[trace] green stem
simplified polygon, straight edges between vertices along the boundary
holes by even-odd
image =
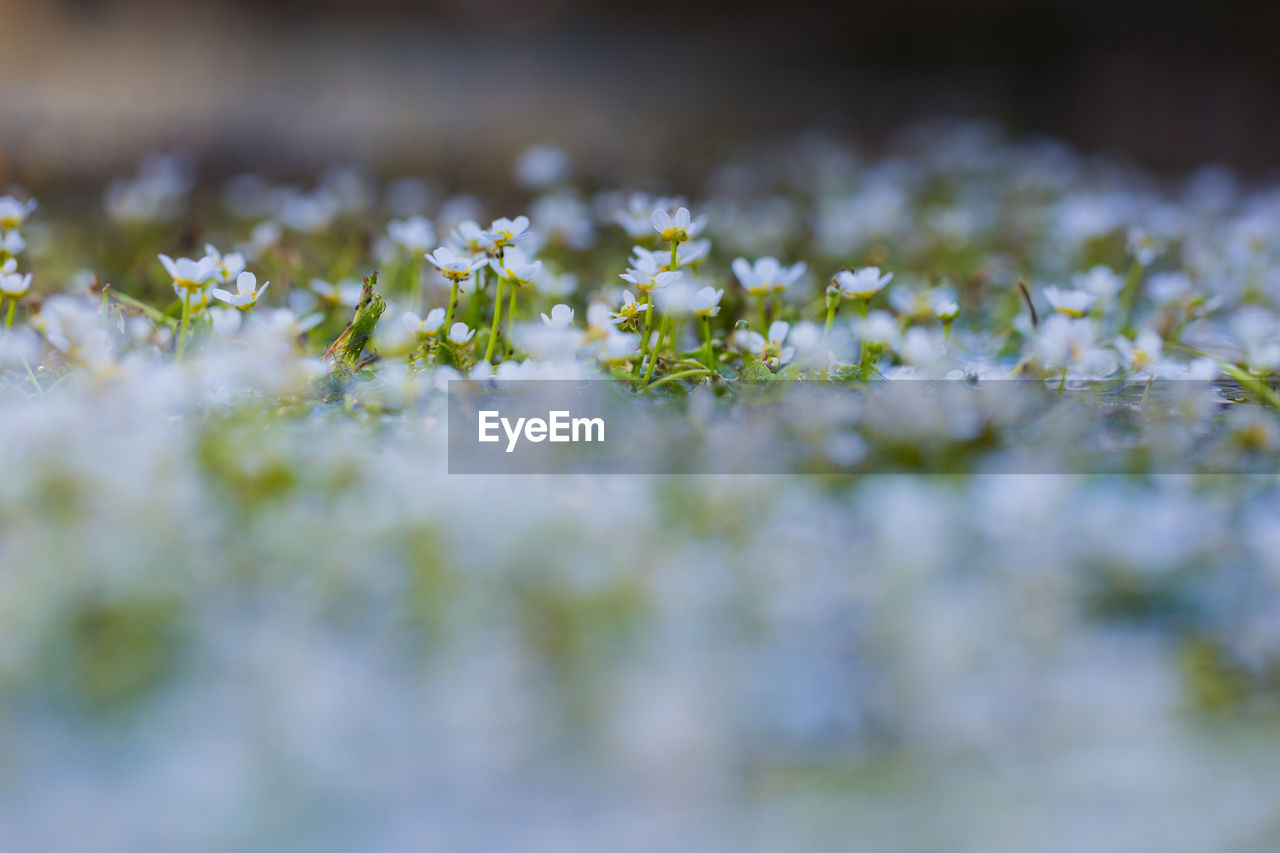
[[[706,366],[708,370],[714,371],[714,366],[711,331],[711,323],[709,317],[703,316],[701,321],[704,339],[704,353]]]
[[[519,286],[513,283],[511,291],[510,298],[505,337],[508,355],[513,352],[512,337],[512,326],[516,312],[517,304],[517,297],[519,290]]]
[[[176,354],[176,361],[181,362],[185,351],[190,321],[190,288],[183,288],[182,313],[180,323],[179,339]]]
[[[657,342],[654,349],[650,354],[650,362],[643,380],[648,383],[653,375],[657,362],[659,353],[662,347],[662,342],[670,323],[670,319],[669,315],[664,315],[661,321],[659,329]]]
[[[646,302],[645,321],[640,350],[640,360],[636,366],[637,374],[648,351],[651,328],[651,322],[653,302],[653,297],[651,292],[645,292]]]
[[[697,375],[712,375],[713,371],[700,368],[669,374],[655,381],[647,386],[650,390],[668,382]]]
[[[485,267],[476,270],[475,276],[476,286],[470,299],[468,325],[472,328],[478,328],[482,317],[483,304]]]
[[[678,242],[672,242],[671,249],[670,264],[669,268],[672,272],[677,269],[677,258]]]
[[[1126,333],[1132,330],[1131,322],[1132,313],[1137,294],[1141,284],[1141,278],[1144,267],[1136,258],[1132,263],[1126,277],[1122,292],[1120,317],[1121,321],[1121,331]]]
[[[456,279],[452,279],[450,297],[443,326],[442,328],[447,331],[451,326],[453,314],[457,304],[459,293],[459,281]]]
[[[765,302],[765,298],[764,294],[758,294],[758,317],[761,333],[767,333],[767,319]]]
[[[501,317],[503,290],[505,279],[500,277],[498,280],[495,303],[494,313],[489,340],[486,349],[484,359],[491,363]]]
[[[826,311],[826,320],[824,326],[821,342],[825,345],[832,327],[838,306],[838,302],[828,301]]]
[[[4,329],[7,334],[11,326],[17,302],[17,297],[10,297],[9,304],[4,323]],[[0,305],[3,305],[3,298],[0,298]]]
[[[859,335],[860,343],[859,368],[861,378],[865,381],[868,375],[868,366],[867,362],[868,356],[866,336],[866,324],[864,323]],[[869,304],[869,299],[859,299],[859,305],[860,315],[865,320],[868,314]]]

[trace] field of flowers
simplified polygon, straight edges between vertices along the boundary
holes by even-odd
[[[254,174],[207,182],[177,155],[151,158],[92,203],[53,184],[37,200],[15,187],[0,207],[0,850],[478,850],[1273,851],[1280,839],[1280,493],[1280,187],[1242,180],[1220,166],[1165,179],[1049,141],[1011,141],[986,124],[929,125],[902,132],[875,154],[820,136],[747,151],[678,196],[620,186],[545,145],[524,151],[504,186],[473,195],[422,176],[387,179],[339,168],[301,185]],[[506,379],[602,379],[673,431],[694,424],[725,443],[772,386],[810,454],[790,475],[449,475],[446,391]],[[1024,458],[1035,410],[924,406],[872,393],[915,378],[965,383],[1019,379],[1072,409],[1065,440],[1084,452],[1037,466]],[[795,388],[835,391],[809,407]]]

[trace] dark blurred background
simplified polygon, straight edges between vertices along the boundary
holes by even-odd
[[[1194,6],[1154,2],[967,0],[879,0],[841,4],[588,2],[584,0],[440,0],[436,2],[307,0],[0,0],[0,183],[58,175],[96,175],[129,167],[146,151],[189,148],[214,168],[304,169],[351,161],[377,168],[439,167],[476,168],[533,141],[553,141],[604,167],[643,170],[709,160],[739,144],[817,127],[874,140],[911,119],[942,114],[993,117],[1016,134],[1049,133],[1089,150],[1126,156],[1156,170],[1174,171],[1217,160],[1251,173],[1272,169],[1280,146],[1280,6],[1223,2]]]

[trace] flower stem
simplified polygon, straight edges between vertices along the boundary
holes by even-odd
[[[678,243],[673,241],[671,245],[671,251],[669,268],[672,272],[677,269],[677,257]]]
[[[765,295],[762,293],[757,295],[758,303],[758,319],[760,327],[762,333],[767,333],[767,319],[765,301]]]
[[[710,318],[703,316],[701,321],[704,339],[704,349],[705,361],[707,369],[714,371],[714,365],[712,343]]]
[[[476,285],[470,300],[468,325],[472,328],[478,328],[482,317],[485,277],[485,268],[479,268],[475,274]],[[445,332],[447,333],[447,326]]]
[[[821,343],[825,346],[827,340],[835,318],[839,303],[839,299],[834,299],[828,296],[826,300],[826,319],[821,340]]]
[[[859,359],[860,373],[863,380],[867,378],[868,369],[867,360],[868,356],[865,323],[864,323],[859,335],[860,345],[860,352]],[[869,299],[859,299],[859,306],[860,314],[864,321],[868,314],[869,303]]]
[[[1121,322],[1121,332],[1128,332],[1132,329],[1131,322],[1132,312],[1137,293],[1140,288],[1142,273],[1144,268],[1140,261],[1135,259],[1132,263],[1126,277],[1122,292],[1120,316]]]
[[[505,342],[509,356],[513,350],[512,343],[512,328],[517,306],[517,297],[519,290],[519,286],[513,283],[511,291],[505,336]]]
[[[645,293],[646,298],[645,321],[640,350],[641,357],[640,362],[636,366],[637,373],[648,351],[651,328],[651,323],[653,303],[652,293]]]
[[[697,375],[712,375],[714,371],[698,368],[669,374],[653,382],[647,386],[650,390],[668,382]]]
[[[451,326],[453,315],[458,301],[459,291],[459,280],[453,279],[451,283],[451,290],[445,318],[442,328],[447,331]]]
[[[185,352],[186,344],[190,322],[190,288],[183,288],[182,314],[181,315],[179,337],[175,360],[179,362],[181,361]]]
[[[16,306],[17,301],[16,297],[10,297],[9,305],[6,314],[4,324],[4,330],[7,334],[11,326]],[[0,298],[0,305],[3,305],[3,298]]]
[[[489,340],[486,349],[484,359],[492,363],[491,361],[496,341],[501,316],[504,280],[501,276],[498,280],[495,303],[494,313]]]
[[[650,354],[650,362],[645,375],[644,380],[648,384],[654,372],[658,358],[658,355],[662,347],[663,338],[666,333],[670,323],[670,319],[669,315],[664,315],[660,323],[657,342],[653,350]]]

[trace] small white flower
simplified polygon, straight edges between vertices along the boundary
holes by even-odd
[[[736,258],[732,263],[732,269],[746,292],[752,295],[765,295],[774,290],[783,291],[795,283],[806,270],[806,264],[800,262],[790,267],[783,267],[775,258],[767,256],[759,259],[753,265],[744,258]]]
[[[636,320],[645,313],[646,306],[638,302],[630,291],[623,291],[623,303],[616,312],[612,312],[610,322],[615,325],[621,325]]]
[[[944,322],[949,322],[955,319],[958,314],[958,304],[953,300],[944,298],[938,300],[934,305],[933,309],[936,316]]]
[[[447,246],[441,246],[433,253],[426,253],[425,258],[447,278],[453,281],[458,281],[468,278],[477,269],[485,265],[486,258],[475,259],[462,255],[457,254]]]
[[[198,260],[187,258],[174,259],[161,253],[158,258],[173,280],[175,287],[179,289],[199,290],[206,286],[217,272],[219,262],[217,258],[206,256]]]
[[[690,307],[697,316],[704,317],[713,317],[718,315],[721,299],[724,293],[723,289],[717,289],[707,285],[695,292],[690,300]]]
[[[639,346],[640,336],[636,334],[617,332],[612,332],[602,339],[596,353],[596,358],[605,363],[624,361],[636,355]]]
[[[878,267],[872,266],[855,271],[847,269],[841,270],[833,277],[832,282],[844,296],[852,298],[869,299],[886,286],[893,278],[893,273],[887,273],[882,275]]]
[[[528,231],[530,221],[528,217],[521,215],[513,219],[503,218],[496,219],[491,223],[489,231],[494,237],[495,248],[502,248],[510,245],[516,240],[529,236]]]
[[[15,256],[21,254],[24,250],[26,246],[26,242],[21,233],[16,230],[12,230],[0,236],[0,256]]]
[[[1163,242],[1141,228],[1135,227],[1129,230],[1127,241],[1127,248],[1130,254],[1143,266],[1150,266],[1164,249]]]
[[[222,336],[232,336],[239,330],[243,322],[244,316],[242,312],[233,308],[214,307],[209,310],[214,332]]]
[[[234,280],[245,270],[246,262],[244,255],[234,251],[223,256],[216,247],[211,244],[205,244],[206,257],[214,259],[214,277],[220,283],[229,283]]]
[[[1103,265],[1097,265],[1086,272],[1073,275],[1072,282],[1076,289],[1086,291],[1104,302],[1108,302],[1118,294],[1123,286],[1123,279],[1111,269]]]
[[[20,202],[12,196],[0,197],[0,230],[6,231],[20,227],[37,206],[36,199],[31,199],[26,202]]]
[[[557,304],[552,307],[550,315],[542,312],[541,316],[544,324],[549,327],[559,329],[568,328],[574,319],[574,311],[570,306],[563,304]]]
[[[499,277],[509,282],[522,286],[527,284],[535,278],[542,267],[542,262],[528,259],[523,251],[515,247],[508,247],[501,258],[493,258],[489,260],[489,266]]]
[[[496,245],[497,235],[480,227],[474,219],[466,219],[459,222],[451,234],[451,239],[466,251],[473,255],[490,255],[496,253]]]
[[[0,270],[0,295],[14,299],[19,298],[26,294],[30,287],[32,279],[32,274],[28,273],[24,275],[13,272],[16,266],[11,259]]]
[[[404,326],[415,334],[422,336],[433,336],[439,333],[446,316],[446,309],[437,307],[428,312],[425,318],[420,318],[412,312],[405,312],[401,318]]]
[[[791,361],[795,353],[795,347],[783,346],[790,329],[790,323],[783,321],[774,321],[768,329],[767,339],[762,352],[762,356],[777,358],[780,364],[785,364]]]
[[[406,219],[392,219],[387,226],[388,238],[395,244],[411,254],[425,253],[428,248],[435,243],[435,232],[431,222],[422,216],[413,216]]]
[[[265,281],[258,289],[255,274],[251,272],[241,272],[236,279],[237,292],[233,293],[217,288],[212,289],[212,295],[217,299],[241,310],[254,306],[270,283]]]
[[[1115,342],[1116,348],[1130,369],[1139,373],[1155,374],[1159,368],[1163,347],[1163,340],[1158,333],[1150,329],[1144,329],[1138,333],[1133,342],[1123,337],[1118,337]]]
[[[664,208],[657,208],[652,211],[650,219],[653,228],[659,235],[662,240],[669,243],[679,243],[688,241],[697,236],[704,224],[702,218],[694,222],[688,209],[682,206],[677,209],[673,214]]]
[[[638,290],[648,293],[662,290],[680,280],[682,273],[678,271],[660,271],[650,268],[645,263],[642,268],[631,268],[619,277],[635,286]]]
[[[1052,285],[1044,288],[1044,295],[1054,310],[1069,317],[1078,318],[1085,316],[1096,300],[1095,296],[1083,290],[1064,290]]]
[[[475,329],[470,329],[465,322],[457,322],[452,325],[448,334],[448,339],[452,342],[459,345],[468,343],[473,338],[476,333]]]

